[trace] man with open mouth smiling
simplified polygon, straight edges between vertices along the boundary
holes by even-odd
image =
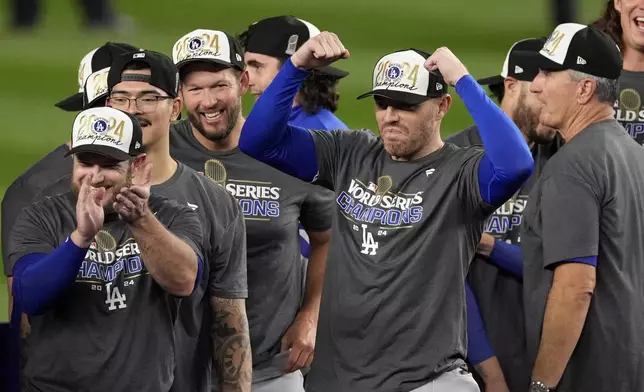
[[[333,196],[331,192],[289,176],[244,154],[237,146],[245,120],[241,113],[241,100],[249,86],[249,76],[244,64],[244,53],[238,41],[225,32],[213,30],[198,29],[183,36],[173,46],[173,59],[180,72],[180,94],[188,114],[187,119],[174,124],[170,142],[172,156],[225,187],[238,201],[246,221],[249,294],[247,304],[253,360],[253,392],[303,392],[303,376],[300,370],[307,367],[312,361],[316,335],[317,320],[332,220],[331,212]],[[311,241],[311,252],[305,289],[299,243],[298,224],[301,220]]]

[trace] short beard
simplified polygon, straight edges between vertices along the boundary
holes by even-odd
[[[422,149],[426,147],[432,134],[432,130],[429,125],[425,125],[420,134],[415,138],[410,138],[405,141],[393,144],[387,143],[383,141],[384,147],[387,153],[398,160],[407,161],[413,160],[419,158],[417,155]]]
[[[529,144],[533,142],[538,144],[545,143],[539,136],[536,131],[539,121],[538,116],[535,115],[525,103],[526,94],[524,90],[520,94],[517,104],[512,114],[512,119],[516,125],[526,137]]]
[[[205,129],[197,112],[193,113],[189,111],[188,115],[189,121],[196,130],[207,139],[214,142],[226,139],[232,132],[235,127],[241,111],[241,102],[236,102],[236,103],[226,108],[228,115],[226,119],[227,126],[223,132],[207,132]]]

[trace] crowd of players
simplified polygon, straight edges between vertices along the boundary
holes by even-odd
[[[290,15],[255,22],[238,38],[218,30],[198,29],[185,34],[172,46],[172,56],[120,43],[107,43],[81,59],[78,93],[56,105],[77,112],[69,141],[41,159],[11,185],[2,202],[3,259],[13,298],[11,328],[20,335],[21,389],[27,391],[77,391],[81,390],[318,392],[345,391],[644,391],[644,301],[642,221],[644,213],[644,155],[639,118],[644,51],[644,1],[619,0],[608,3],[605,15],[593,25],[561,24],[546,38],[524,38],[510,47],[499,75],[476,81],[449,48],[438,48],[431,54],[412,47],[384,55],[373,68],[373,89],[358,98],[373,97],[379,137],[367,130],[349,130],[333,113],[338,107],[337,82],[348,73],[330,65],[351,55],[338,37]],[[476,124],[442,141],[439,127],[451,104],[450,88],[461,97]],[[258,98],[247,119],[241,115],[242,96],[249,91]],[[488,86],[500,105],[493,104],[482,86]]]

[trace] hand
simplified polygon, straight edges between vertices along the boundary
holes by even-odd
[[[144,162],[133,176],[133,184],[128,187],[123,187],[116,196],[113,205],[114,210],[120,215],[121,219],[131,224],[136,222],[149,213],[148,200],[150,195],[151,181],[151,176],[152,164],[148,162]]]
[[[495,238],[487,233],[483,233],[480,241],[477,247],[477,253],[482,256],[489,257],[493,250],[495,245]]]
[[[72,234],[72,241],[78,246],[84,248],[88,247],[94,237],[102,228],[104,221],[104,209],[102,204],[102,200],[105,194],[105,187],[96,188],[90,185],[94,174],[90,174],[83,178],[78,196],[76,207],[76,211],[77,225],[76,229]]]
[[[439,48],[426,60],[424,65],[427,70],[431,72],[437,70],[441,73],[444,79],[449,85],[454,86],[464,76],[469,74],[469,72],[459,59],[446,47]]]
[[[285,370],[288,373],[310,366],[313,358],[315,344],[317,323],[310,317],[303,313],[299,313],[294,321],[283,336],[281,342],[281,352],[290,351]]]
[[[349,58],[349,51],[343,45],[335,33],[323,32],[307,40],[291,57],[292,64],[301,69],[312,69],[327,66],[336,61],[336,60]]]

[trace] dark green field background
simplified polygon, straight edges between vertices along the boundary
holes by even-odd
[[[8,33],[6,27],[7,9],[0,9],[0,72],[0,160],[0,196],[19,174],[48,151],[67,140],[74,115],[55,108],[52,104],[76,91],[78,63],[87,52],[108,40],[124,42],[170,54],[173,43],[184,34],[196,28],[217,29],[239,34],[250,23],[265,17],[286,14],[293,14],[316,25],[321,29],[336,32],[353,56],[343,61],[339,65],[352,73],[340,83],[341,95],[339,117],[352,128],[375,128],[373,109],[370,100],[357,101],[354,97],[370,89],[372,68],[380,56],[394,50],[414,47],[430,52],[441,46],[447,46],[461,58],[475,78],[499,74],[507,50],[514,41],[523,38],[548,35],[554,27],[550,19],[549,0],[329,0],[323,1],[295,0],[240,0],[224,2],[220,0],[121,0],[116,2],[118,11],[129,20],[118,32],[92,33],[80,29],[80,16],[73,0],[44,0],[46,11],[42,25],[36,32],[25,34]],[[458,97],[443,123],[442,134],[446,135],[469,125],[472,121]],[[604,0],[577,0],[581,7],[577,22],[587,23],[598,15]],[[0,322],[7,319],[7,291],[3,275],[0,279]],[[248,113],[252,106],[252,99],[245,99],[244,112]]]

